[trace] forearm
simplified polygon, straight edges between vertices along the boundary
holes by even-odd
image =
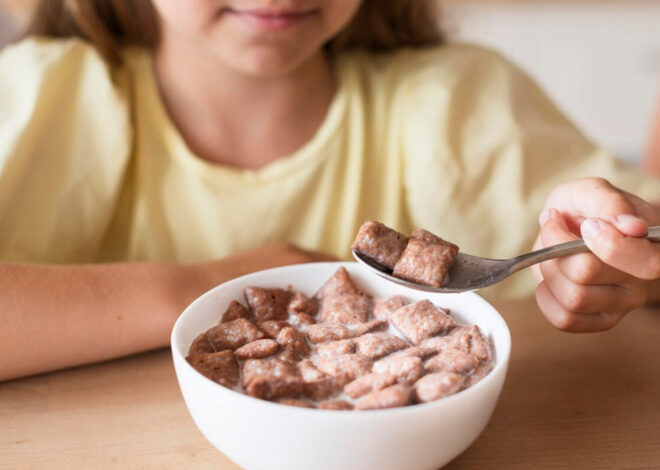
[[[198,290],[186,286],[196,285],[185,278],[190,268],[172,265],[154,264],[116,264],[112,265],[62,266],[0,265],[0,279],[2,283],[0,294],[0,316],[3,326],[0,330],[0,380],[81,364],[109,359],[167,345],[172,325],[180,311],[204,288],[200,283]]]
[[[121,264],[70,266],[0,265],[0,381],[16,377],[123,356],[168,345],[172,324],[185,307],[198,296],[218,284],[248,273],[272,267],[299,263],[331,260],[328,256],[304,251],[287,244],[274,244],[212,262],[187,265],[163,264]]]

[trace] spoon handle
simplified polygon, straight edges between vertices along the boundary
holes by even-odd
[[[514,273],[522,269],[547,260],[578,253],[589,251],[583,239],[576,240],[548,247],[519,256],[513,259],[514,263],[510,269],[510,273]],[[660,226],[648,227],[648,232],[645,238],[653,242],[660,242]]]

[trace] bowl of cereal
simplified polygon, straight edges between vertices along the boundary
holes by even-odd
[[[474,293],[452,294],[430,294],[390,283],[352,262],[302,264],[266,270],[229,281],[202,295],[183,312],[173,328],[171,343],[176,374],[188,410],[203,435],[219,450],[242,467],[250,470],[299,468],[336,469],[432,470],[446,464],[469,446],[487,425],[504,383],[510,352],[510,335],[504,320],[490,304]]]

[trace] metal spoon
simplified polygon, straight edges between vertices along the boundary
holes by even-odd
[[[547,260],[578,253],[589,251],[583,239],[572,241],[552,246],[508,259],[494,259],[484,258],[463,253],[458,254],[441,288],[419,284],[392,276],[391,271],[353,250],[353,255],[357,261],[378,275],[392,282],[417,290],[440,293],[456,293],[481,289],[500,282],[514,273],[522,269]],[[654,242],[660,242],[660,226],[648,227],[647,239]]]

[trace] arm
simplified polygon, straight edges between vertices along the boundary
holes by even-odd
[[[645,169],[656,176],[660,176],[660,102],[656,113],[656,117],[653,125],[651,129],[651,134],[648,148],[642,164]]]
[[[0,264],[0,318],[3,326],[0,330],[0,381],[12,378],[93,362],[110,359],[168,345],[173,323],[186,306],[199,295],[218,284],[238,276],[270,267],[330,259],[324,256],[308,253],[286,244],[276,244],[209,263],[187,265],[165,264],[119,264],[76,266],[45,266]]]

